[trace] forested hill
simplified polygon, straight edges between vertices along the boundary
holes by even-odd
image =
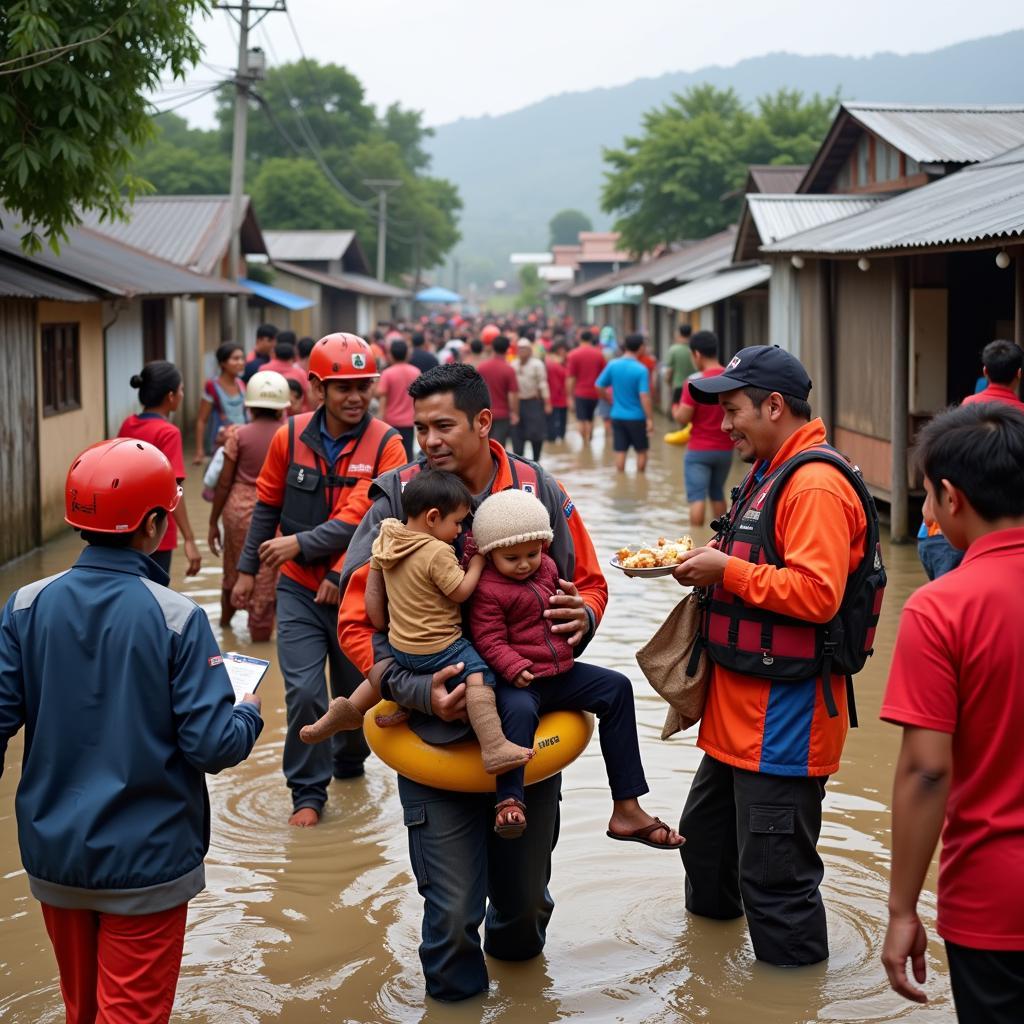
[[[609,225],[597,201],[603,174],[602,146],[620,146],[625,135],[638,131],[643,113],[698,82],[733,88],[747,102],[783,87],[832,95],[838,88],[843,99],[913,102],[1007,103],[1024,102],[1024,29],[1002,35],[966,42],[928,53],[903,56],[885,53],[866,58],[827,56],[808,57],[777,53],[745,60],[731,67],[710,66],[691,72],[672,73],[612,88],[562,94],[502,116],[465,119],[438,127],[428,146],[433,156],[432,173],[457,183],[464,203],[461,224],[463,239],[457,249],[462,281],[509,275],[508,252],[546,248],[547,222],[560,208],[577,207],[589,215],[597,228]]]

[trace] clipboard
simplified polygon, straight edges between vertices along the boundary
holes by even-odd
[[[267,660],[255,658],[234,652],[223,653],[223,663],[227,671],[235,696],[235,704],[238,704],[246,693],[255,693],[270,664]]]

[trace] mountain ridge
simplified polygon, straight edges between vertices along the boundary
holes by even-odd
[[[620,85],[566,91],[504,114],[459,119],[436,127],[429,146],[435,173],[458,184],[465,204],[461,224],[463,239],[453,256],[461,265],[461,283],[473,278],[481,283],[512,273],[507,261],[509,251],[546,249],[548,219],[561,208],[576,207],[588,214],[598,228],[608,227],[611,218],[600,212],[598,199],[603,171],[602,148],[620,146],[625,136],[639,131],[643,114],[691,86],[705,82],[723,88],[732,86],[746,104],[783,86],[828,95],[839,90],[842,99],[915,103],[1010,103],[1024,99],[1024,35],[1024,29],[957,43],[934,51],[902,55],[887,51],[865,57],[805,56],[776,51],[727,65],[711,65],[691,71],[669,72]]]

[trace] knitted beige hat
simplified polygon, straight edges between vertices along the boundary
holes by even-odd
[[[481,554],[486,554],[497,548],[512,546],[532,540],[552,541],[553,534],[547,509],[533,494],[517,489],[509,489],[491,495],[482,502],[474,515],[472,531],[474,540]]]

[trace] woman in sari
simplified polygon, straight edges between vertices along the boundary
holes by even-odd
[[[257,499],[256,482],[272,439],[290,402],[288,382],[282,375],[273,371],[258,371],[250,380],[246,389],[245,404],[252,418],[246,425],[229,429],[224,440],[224,464],[215,490],[210,519],[208,543],[215,556],[223,551],[223,573],[221,603],[221,627],[228,628],[234,613],[230,597],[237,578],[237,568]],[[269,642],[274,624],[277,571],[262,566],[257,575],[248,611],[250,636],[254,642]],[[223,516],[223,541],[219,524]]]

